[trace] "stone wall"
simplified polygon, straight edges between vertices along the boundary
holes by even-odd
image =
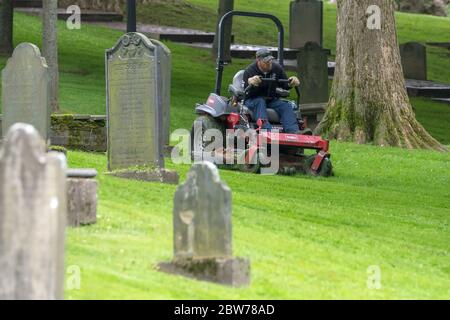
[[[66,8],[72,5],[78,5],[81,9],[98,10],[112,12],[122,12],[121,5],[126,1],[122,0],[84,0],[59,0],[57,5],[61,8]]]
[[[79,150],[93,152],[106,152],[107,148],[106,121],[106,116],[74,115],[52,115],[50,135],[51,144],[65,147],[65,148],[73,150]],[[0,117],[0,133],[1,131],[1,115]]]

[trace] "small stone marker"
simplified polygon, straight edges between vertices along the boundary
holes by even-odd
[[[163,71],[161,56],[162,49],[151,42],[145,35],[138,33],[128,33],[121,37],[116,46],[106,52],[107,88],[108,170],[120,177],[134,178],[137,174],[141,179],[148,181],[160,181],[162,176],[164,181],[165,174],[155,175],[157,171],[164,169],[164,155],[163,112],[162,108],[164,87],[166,82],[162,77]],[[168,183],[172,183],[173,179],[169,179]]]
[[[173,215],[174,227],[174,260],[170,263],[160,263],[159,266],[162,271],[233,286],[245,286],[250,284],[250,260],[232,257],[231,197],[231,191],[227,185],[220,180],[218,169],[211,162],[201,162],[193,165],[188,174],[186,182],[178,187],[175,195]]]
[[[404,76],[407,79],[423,80],[427,80],[427,56],[426,47],[420,43],[414,42],[409,42],[400,46],[400,51],[403,70]]]
[[[295,49],[299,49],[305,46],[307,42],[315,42],[322,46],[323,44],[323,2],[316,0],[297,0],[290,3],[290,48]]]
[[[97,188],[98,184],[95,178],[97,175],[97,171],[93,169],[71,169],[67,171],[68,211],[68,226],[77,227],[96,223],[97,203]]]
[[[61,153],[46,153],[46,144],[35,129],[29,124],[17,123],[11,127],[6,136],[3,146],[0,151],[0,268],[1,272],[0,283],[0,300],[25,299],[63,299],[64,281],[64,255],[66,216],[66,159]]]
[[[329,97],[328,88],[328,57],[327,50],[323,49],[316,43],[308,42],[305,47],[299,50],[298,59],[298,75],[301,81],[300,88],[301,92],[300,99],[301,104],[319,103],[328,102]]]
[[[12,56],[8,61],[2,72],[2,104],[3,108],[2,127],[2,136],[5,136],[11,126],[19,122],[30,124],[34,126],[39,133],[46,141],[49,139],[50,125],[50,77],[48,67],[45,60],[42,56],[38,47],[30,43],[21,43],[15,49]]]

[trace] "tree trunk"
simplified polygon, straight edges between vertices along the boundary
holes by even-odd
[[[51,78],[50,93],[50,100],[52,113],[59,111],[59,77],[58,58],[57,35],[57,0],[43,0],[43,55],[46,59],[47,64],[49,68]]]
[[[395,9],[394,0],[337,0],[337,44],[335,76],[326,114],[316,131],[332,139],[351,141],[358,143],[373,143],[377,145],[444,150],[448,150],[427,133],[427,132],[416,120],[406,91],[397,39],[394,13]],[[381,29],[369,28],[368,22],[374,17],[372,12],[366,13],[371,5],[377,5],[381,10]]]
[[[13,5],[12,0],[0,0],[0,54],[5,55],[11,55],[13,48]]]
[[[231,43],[232,25],[232,18],[224,26],[225,30],[224,45],[224,62],[231,62],[231,56],[230,47]],[[234,0],[219,0],[218,14],[218,18],[217,25],[223,16],[228,12],[233,10],[234,6]],[[218,44],[218,26],[217,26],[216,33],[212,50],[212,55],[215,60],[217,56]]]

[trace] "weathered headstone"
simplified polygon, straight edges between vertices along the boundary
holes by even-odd
[[[323,2],[318,0],[297,0],[291,2],[290,7],[290,48],[297,49],[304,47],[307,42],[315,42],[322,46],[323,44]]]
[[[64,251],[66,219],[66,159],[61,153],[46,153],[46,144],[35,129],[30,125],[19,123],[12,126],[8,132],[0,153],[0,268],[1,272],[0,283],[0,300],[7,299],[62,299],[64,286]]]
[[[160,135],[163,140],[163,146],[168,146],[170,142],[170,115],[171,93],[171,83],[172,61],[171,52],[169,48],[161,42],[157,40],[151,39],[152,43],[156,46],[159,52],[158,57],[159,58],[158,62],[160,66],[160,76],[158,77],[159,85],[161,89],[160,100],[160,110],[162,110],[162,120],[163,124],[160,127],[161,131]]]
[[[107,73],[107,88],[108,138],[108,166],[110,171],[128,168],[134,166],[164,166],[164,161],[160,141],[160,132],[158,128],[162,121],[161,113],[158,109],[158,88],[157,84],[158,64],[158,51],[148,38],[138,33],[128,33],[121,38],[115,47],[107,51],[106,55]]]
[[[414,42],[409,42],[400,46],[400,51],[403,70],[404,76],[407,79],[423,80],[427,80],[427,56],[426,47],[420,43]]]
[[[329,97],[328,88],[328,73],[327,50],[323,49],[316,43],[308,42],[305,47],[299,50],[298,59],[298,75],[301,81],[300,88],[301,92],[300,99],[300,104],[315,103],[320,103],[327,102]]]
[[[108,169],[114,173],[120,171],[119,176],[133,178],[139,173],[139,177],[153,181],[155,175],[149,171],[157,171],[164,168],[163,124],[162,97],[165,88],[163,88],[161,50],[144,35],[139,33],[128,33],[121,37],[116,46],[106,52],[108,139]],[[145,172],[149,172],[147,178]]]
[[[8,132],[9,128],[16,123],[20,122],[33,125],[39,133],[45,140],[49,139],[50,121],[50,78],[48,68],[45,59],[41,56],[39,48],[30,43],[22,43],[16,47],[11,58],[8,61],[2,72],[2,104],[3,108],[2,127],[3,136]]]
[[[77,227],[96,223],[97,219],[97,188],[98,184],[95,178],[97,175],[97,171],[92,169],[71,169],[67,171],[68,208],[67,206],[68,216],[67,225],[73,227]]]
[[[188,174],[186,182],[178,187],[175,195],[173,215],[174,227],[174,260],[170,263],[161,263],[159,266],[162,271],[233,286],[241,286],[248,285],[250,281],[250,260],[239,258],[232,258],[231,191],[227,185],[220,180],[219,173],[215,165],[209,162],[195,163]]]

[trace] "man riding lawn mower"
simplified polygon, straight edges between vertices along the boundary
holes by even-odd
[[[332,175],[332,167],[328,150],[329,142],[317,136],[313,136],[311,130],[305,128],[299,108],[299,81],[297,77],[287,77],[283,69],[284,29],[280,21],[273,15],[257,13],[232,11],[223,16],[219,24],[218,64],[215,93],[210,94],[206,104],[197,104],[195,111],[199,116],[194,123],[191,133],[191,151],[194,160],[203,160],[213,142],[207,130],[214,129],[222,135],[221,147],[214,150],[217,164],[230,163],[237,164],[237,168],[242,171],[258,173],[276,162],[276,173],[293,174],[300,172],[313,175],[328,176]],[[256,55],[256,61],[245,70],[241,70],[234,77],[233,82],[229,87],[230,99],[220,95],[224,64],[224,22],[235,15],[270,19],[277,24],[279,32],[278,64],[268,49],[259,49]],[[297,93],[297,102],[285,100],[293,87]],[[315,150],[314,154],[306,154],[304,150]]]

